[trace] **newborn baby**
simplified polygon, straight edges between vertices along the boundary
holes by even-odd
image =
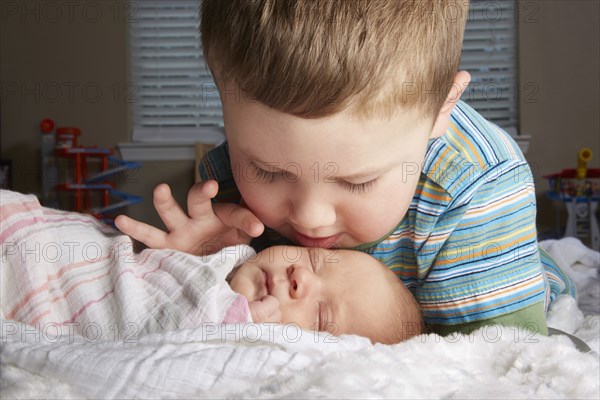
[[[421,333],[422,325],[419,307],[414,298],[397,277],[374,258],[359,251],[276,246],[265,250],[232,271],[228,279],[231,288],[245,297],[249,302],[253,320],[261,322],[297,323],[301,328],[329,332],[335,335],[347,333],[356,334],[370,338],[373,342],[396,343]]]
[[[264,322],[294,323],[302,328],[329,332],[335,335],[350,333],[368,337],[374,342],[395,343],[421,333],[421,320],[418,305],[399,279],[371,256],[356,251],[313,249],[288,246],[273,247],[257,254],[249,246],[241,245],[226,248],[211,256],[194,256],[176,251],[147,249],[134,253],[131,239],[89,216],[41,207],[36,197],[1,190],[0,210],[2,257],[0,272],[0,315],[2,319],[23,322],[47,333],[56,331],[60,334],[92,336],[94,340],[123,340],[163,331],[196,327],[203,323],[231,323]]]

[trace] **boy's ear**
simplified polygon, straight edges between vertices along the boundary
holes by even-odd
[[[455,76],[453,84],[437,117],[430,135],[430,138],[434,138],[443,136],[447,129],[452,111],[470,82],[471,76],[467,71],[459,71]]]

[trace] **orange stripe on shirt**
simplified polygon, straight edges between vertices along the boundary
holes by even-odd
[[[463,143],[465,143],[474,155],[476,157],[477,161],[482,169],[485,170],[486,166],[480,156],[479,153],[472,143],[471,140],[467,139],[463,133],[458,130],[456,126],[452,123],[450,123],[450,127],[455,134],[463,140]]]
[[[458,305],[463,307],[480,302],[483,300],[501,296],[511,292],[515,292],[520,288],[525,288],[533,285],[529,280],[522,285],[512,286],[501,291],[496,291],[484,296],[477,296],[467,301],[457,301],[448,306],[434,305],[421,304],[421,307],[428,310],[432,316],[437,316],[448,315],[453,317],[461,315],[465,314],[458,312],[452,313],[448,313],[447,311],[436,313],[435,310],[445,310],[456,307]],[[532,289],[517,297],[513,297],[506,300],[494,303],[491,307],[498,308],[509,303],[513,303],[517,301],[530,296],[536,293],[538,289]],[[468,313],[480,312],[490,308],[490,307],[483,306],[474,309],[470,309]]]
[[[462,260],[463,261],[467,261],[471,258],[477,258],[477,256],[489,256],[490,249],[486,247],[482,251],[471,252],[467,255],[462,257],[454,257],[446,259],[439,259],[436,261],[436,265],[460,264]],[[514,248],[514,243],[518,242],[531,240],[536,238],[536,234],[535,230],[531,230],[529,234],[525,235],[518,238],[514,238],[511,243],[508,243],[504,245],[498,245],[494,247],[494,251],[498,250],[500,253],[505,250],[509,249]],[[487,244],[482,243],[482,246]]]

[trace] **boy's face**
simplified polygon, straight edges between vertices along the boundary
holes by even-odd
[[[368,337],[375,337],[382,324],[388,309],[394,304],[394,297],[399,295],[391,287],[388,273],[375,258],[358,251],[313,249],[290,246],[276,246],[264,250],[237,270],[230,281],[230,286],[234,291],[243,295],[250,301],[260,299],[268,294],[278,299],[282,317],[281,323],[295,323],[304,329],[327,331],[337,335],[345,333],[357,334]]]
[[[394,229],[402,219],[411,203],[419,178],[433,119],[421,119],[418,111],[401,111],[389,119],[358,117],[346,111],[321,119],[303,119],[274,110],[260,103],[241,98],[231,99],[225,94],[223,98],[224,121],[235,179],[245,204],[263,223],[296,243],[308,247],[329,247],[348,248],[380,239]]]

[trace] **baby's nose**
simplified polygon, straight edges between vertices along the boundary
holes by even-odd
[[[290,283],[290,286],[289,290],[291,299],[302,299],[306,297],[311,295],[314,291],[314,283],[310,272],[306,268],[295,266],[297,265],[291,265],[288,269],[288,275]]]

